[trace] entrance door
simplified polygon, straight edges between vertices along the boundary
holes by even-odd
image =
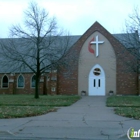
[[[91,70],[89,74],[89,95],[105,95],[105,75],[103,70],[101,66],[97,64],[97,65],[94,66]]]

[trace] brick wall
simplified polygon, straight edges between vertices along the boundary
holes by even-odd
[[[120,42],[116,39],[103,27],[97,22],[95,22],[84,34],[71,48],[66,58],[68,66],[64,68],[65,67],[62,67],[58,69],[58,74],[57,72],[53,72],[43,75],[42,76],[40,82],[39,88],[40,90],[40,94],[52,94],[50,95],[59,94],[67,94],[69,95],[74,94],[78,94],[78,66],[79,56],[81,48],[88,37],[96,31],[100,32],[103,35],[109,40],[115,51],[117,62],[117,71],[116,75],[117,77],[116,81],[117,85],[116,84],[117,90],[117,94],[137,94],[138,92],[138,86],[137,73],[130,71],[129,66],[122,62],[128,62],[135,58],[129,54],[129,53]],[[23,88],[17,88],[17,78],[20,74],[19,73],[14,75],[12,74],[6,74],[8,76],[9,80],[9,88],[2,88],[1,85],[1,80],[4,75],[4,74],[0,74],[0,94],[33,94],[35,89],[31,87],[30,83],[31,77],[34,75],[30,73],[22,74],[24,76],[25,80],[25,87]],[[51,79],[51,77],[56,77],[56,81],[55,79]],[[53,92],[52,87],[56,87],[54,91]],[[45,77],[49,76],[49,78],[48,79]]]
[[[16,73],[18,74],[0,74],[0,94],[33,94],[35,90],[35,88],[31,87],[31,79],[33,75],[33,74],[30,73],[26,74],[22,74],[24,78],[25,82],[25,84],[24,88],[21,88],[17,87],[17,79],[20,74]],[[43,94],[47,92],[44,92],[47,90],[45,85],[44,83],[44,79],[45,75],[43,76],[41,76],[39,87],[39,94]],[[7,88],[2,88],[2,79],[4,75],[8,75],[7,76],[9,79],[9,87]]]
[[[58,80],[57,74],[57,70],[51,70],[53,71],[49,71],[51,72],[47,74],[47,82],[46,80],[47,86],[47,94],[54,95],[58,94],[57,91],[57,78]]]
[[[63,68],[59,69],[58,82],[58,93],[61,94],[78,94],[78,61],[81,48],[88,37],[96,31],[100,32],[103,35],[109,40],[114,49],[116,55],[117,63],[117,74],[116,72],[117,80],[116,82],[118,84],[116,85],[117,89],[116,93],[119,94],[136,94],[138,93],[137,86],[138,86],[137,79],[137,73],[129,71],[129,66],[124,63],[122,65],[122,61],[127,62],[125,61],[130,61],[133,59],[135,59],[124,47],[119,41],[115,38],[103,27],[97,22],[95,22],[81,37],[71,48],[69,52],[69,55],[75,55],[75,62],[73,63],[71,63],[71,59],[68,59],[67,62],[72,68],[69,70],[69,67],[64,70]],[[69,71],[69,75],[66,76],[65,73],[67,73],[67,71]]]
[[[8,74],[10,73],[6,74],[2,73],[0,75],[0,94],[34,94],[35,90],[35,88],[33,87],[31,87],[31,79],[33,75],[32,73],[27,73],[21,74],[18,73],[14,74]],[[51,73],[47,73],[41,76],[39,86],[39,94],[43,94],[46,95],[44,94],[56,95],[57,93],[57,71],[55,70],[51,71],[49,72]],[[23,88],[19,88],[17,85],[17,80],[19,76],[20,75],[22,75],[24,77],[25,85]],[[8,77],[9,81],[9,87],[7,88],[2,88],[2,79],[5,74]],[[51,89],[56,89],[54,90]]]

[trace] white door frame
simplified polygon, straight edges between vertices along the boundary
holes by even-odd
[[[88,87],[88,95],[91,96],[95,96],[93,95],[99,96],[97,95],[101,96],[100,95],[102,96],[103,95],[104,97],[105,93],[105,73],[102,67],[98,64],[97,64],[90,70],[89,77],[88,82],[89,80]],[[96,68],[100,69],[100,73],[99,75],[95,75],[94,72]]]

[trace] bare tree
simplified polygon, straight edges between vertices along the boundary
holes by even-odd
[[[29,7],[27,11],[25,11],[25,17],[24,26],[22,27],[19,25],[14,25],[10,30],[10,35],[13,37],[10,39],[2,40],[1,43],[1,49],[0,53],[1,57],[0,59],[1,63],[2,66],[11,70],[12,71],[18,70],[19,71],[30,71],[34,73],[36,77],[35,92],[35,98],[39,98],[39,83],[41,75],[46,72],[46,70],[50,69],[55,68],[65,63],[63,58],[66,56],[70,45],[70,39],[68,35],[64,37],[60,37],[63,35],[63,32],[58,29],[56,20],[53,16],[53,18],[49,18],[49,14],[43,9],[39,8],[36,3],[30,3]]]
[[[140,33],[140,15],[139,11],[140,12],[138,7],[134,7],[133,13],[129,15],[128,19],[125,22],[125,28],[124,30],[125,34],[120,35],[118,39],[124,44],[125,48],[126,51],[130,51],[129,52],[133,57],[130,63],[130,60],[128,61],[123,62],[130,67],[132,71],[139,73],[139,72],[138,68],[139,70],[140,65],[139,60],[140,62],[140,37],[139,39]],[[121,52],[119,53],[123,53],[125,52]],[[125,57],[127,57],[126,55]],[[129,56],[130,58],[130,55]]]

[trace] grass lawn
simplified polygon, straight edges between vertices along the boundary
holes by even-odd
[[[56,108],[54,107],[67,106],[68,106],[72,104],[81,98],[80,97],[80,96],[65,96],[60,95],[56,96],[41,96],[41,94],[39,99],[34,99],[34,95],[0,95],[0,118],[17,118],[22,117],[35,116],[48,113],[49,112],[56,111]]]
[[[112,96],[108,97],[108,98],[106,103],[108,107],[115,107],[114,111],[115,111],[116,114],[127,117],[138,119],[140,119],[140,97],[138,96]]]

